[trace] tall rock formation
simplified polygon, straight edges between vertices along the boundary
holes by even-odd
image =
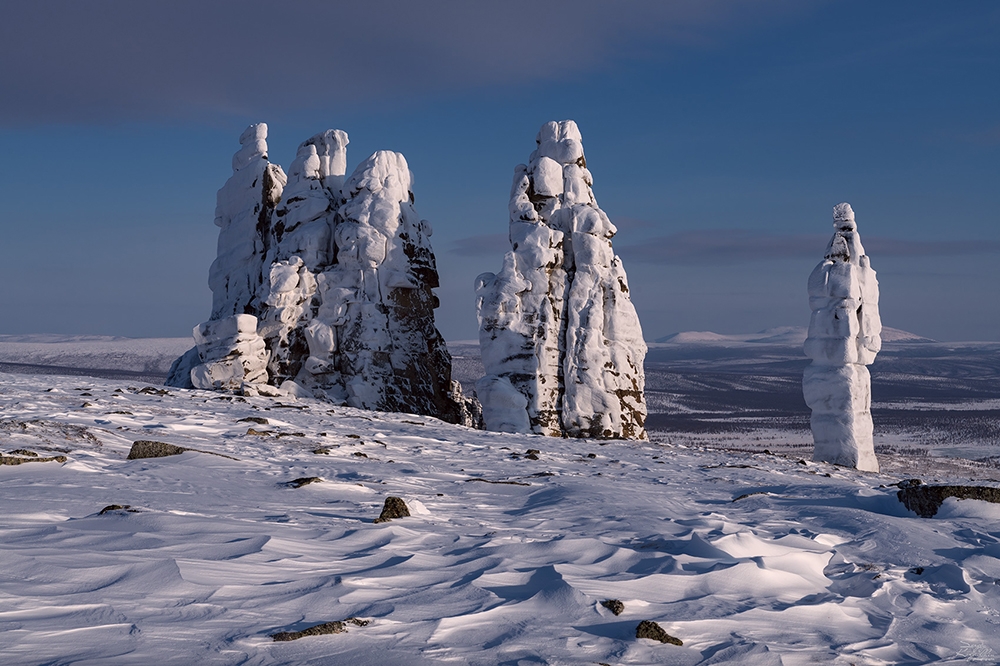
[[[881,348],[881,324],[878,308],[878,284],[858,234],[853,210],[848,203],[840,203],[834,209],[834,234],[827,248],[825,256],[809,277],[808,292],[812,315],[804,351],[813,362],[805,369],[803,380],[804,399],[812,411],[811,424],[815,444],[813,460],[829,462],[868,471],[878,471],[879,467],[874,450],[869,366]]]
[[[630,300],[626,275],[619,258],[614,255],[611,240],[617,230],[596,202],[578,128],[573,121],[549,122],[540,129],[528,165],[516,166],[509,207],[511,252],[506,254],[500,273],[484,273],[476,279],[482,356],[486,374],[476,385],[486,427],[491,430],[535,433],[556,436],[645,439],[645,414],[643,361],[646,351],[637,315]]]
[[[462,396],[459,384],[451,380],[451,358],[434,322],[438,276],[430,243],[431,225],[419,217],[413,205],[412,177],[404,157],[398,153],[379,151],[367,160],[345,181],[347,133],[330,129],[302,143],[286,177],[279,167],[267,163],[266,125],[252,125],[241,137],[243,147],[234,160],[234,175],[219,194],[216,224],[220,225],[219,253],[209,277],[214,299],[211,320],[195,328],[196,347],[175,362],[167,383],[176,386],[319,397],[361,408],[419,413],[473,426],[479,425],[478,403]]]

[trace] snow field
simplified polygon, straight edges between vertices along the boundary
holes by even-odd
[[[420,416],[360,411],[305,399],[241,398],[200,391],[147,389],[123,382],[76,377],[0,375],[0,452],[28,449],[45,456],[64,451],[68,462],[0,465],[0,653],[3,663],[406,664],[441,663],[787,664],[889,664],[958,663],[1000,655],[1000,506],[948,499],[936,519],[917,519],[896,500],[892,477],[781,457],[638,442],[602,442],[476,431]],[[373,621],[344,633],[276,644],[268,636],[354,616]],[[235,458],[192,452],[164,458],[125,461],[133,440],[153,439]],[[634,638],[636,624],[648,618],[685,642],[682,648]],[[414,516],[373,525],[388,495],[403,496]],[[623,600],[625,611],[617,617],[599,603],[610,598]],[[295,489],[286,482],[313,475],[323,480]],[[114,503],[138,510],[98,512]],[[523,455],[538,448],[538,461]]]

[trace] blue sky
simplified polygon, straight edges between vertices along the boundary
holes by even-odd
[[[287,168],[300,141],[330,127],[350,134],[349,169],[378,148],[403,151],[415,175],[416,209],[431,223],[442,283],[437,325],[450,340],[476,337],[473,279],[480,272],[500,269],[512,169],[530,155],[538,128],[548,120],[572,118],[580,124],[598,202],[620,229],[614,246],[623,259],[647,340],[683,330],[745,332],[809,322],[805,282],[832,231],[832,205],[848,200],[881,284],[883,324],[944,340],[1000,340],[1000,5],[994,2],[803,2],[796,0],[645,2],[296,2],[39,0],[0,8],[0,231],[0,334],[43,332],[145,336],[184,336],[210,313],[207,272],[216,250],[215,193],[228,177],[238,136],[249,122],[267,121],[271,159]]]

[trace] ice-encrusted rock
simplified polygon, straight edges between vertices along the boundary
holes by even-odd
[[[268,355],[264,341],[257,333],[257,318],[251,315],[240,314],[206,322],[194,328],[194,335],[198,354],[202,362],[191,370],[191,380],[194,387],[204,389],[245,390],[246,385],[266,383]]]
[[[438,286],[438,274],[430,243],[431,225],[414,210],[411,173],[402,154],[380,150],[357,167],[342,189],[345,200],[338,212],[335,236],[337,263],[318,276],[320,304],[309,334],[309,361],[304,369],[306,382],[338,369],[343,382],[331,388],[346,391],[346,402],[354,407],[437,415],[454,422],[464,422],[464,400],[451,377],[451,361],[444,340],[435,327],[433,311],[439,304],[432,290]],[[325,385],[321,379],[314,382],[321,388]]]
[[[213,265],[210,282],[215,298],[211,320],[195,329],[197,348],[176,361],[167,380],[170,385],[265,393],[275,386],[288,395],[321,397],[360,408],[412,412],[476,427],[481,420],[476,401],[462,397],[459,384],[451,380],[451,358],[434,322],[438,276],[430,243],[431,224],[419,218],[413,205],[412,176],[403,155],[381,150],[360,165],[345,183],[347,133],[330,129],[301,143],[286,180],[280,167],[266,163],[266,126],[258,124],[243,133],[234,175],[220,193],[217,220],[221,227],[219,257]]]
[[[270,242],[270,228],[273,211],[282,194],[287,178],[279,166],[269,163],[266,140],[268,127],[264,122],[248,126],[240,137],[241,148],[233,157],[233,175],[218,192],[215,223],[220,228],[217,257],[210,268],[209,285],[213,293],[212,320],[239,314],[259,315],[262,308],[260,301],[261,288],[264,278],[263,264]]]
[[[487,374],[475,386],[488,430],[530,432],[554,436],[643,439],[645,415],[643,361],[646,351],[638,318],[630,299],[626,276],[620,258],[614,255],[611,240],[617,230],[596,202],[578,128],[573,121],[549,122],[541,128],[528,164],[516,167],[509,206],[511,252],[506,254],[500,273],[483,273],[476,280],[482,359]]]
[[[874,451],[870,375],[866,366],[871,364],[881,347],[881,324],[878,308],[878,283],[858,234],[853,210],[846,202],[834,207],[834,234],[827,248],[824,260],[813,270],[808,282],[809,301],[812,312],[808,335],[804,345],[805,354],[813,361],[804,371],[803,390],[805,401],[812,411],[811,424],[815,445],[813,458],[866,471],[878,471],[879,467]]]

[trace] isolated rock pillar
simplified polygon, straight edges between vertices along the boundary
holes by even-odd
[[[812,271],[807,284],[812,315],[804,351],[813,362],[805,369],[803,380],[804,399],[812,411],[811,424],[815,446],[813,459],[851,467],[866,471],[878,471],[879,467],[874,451],[870,375],[866,366],[872,363],[881,347],[881,323],[878,310],[878,285],[875,271],[871,268],[856,227],[854,213],[849,204],[841,203],[834,208],[834,234],[828,246],[824,260]]]

